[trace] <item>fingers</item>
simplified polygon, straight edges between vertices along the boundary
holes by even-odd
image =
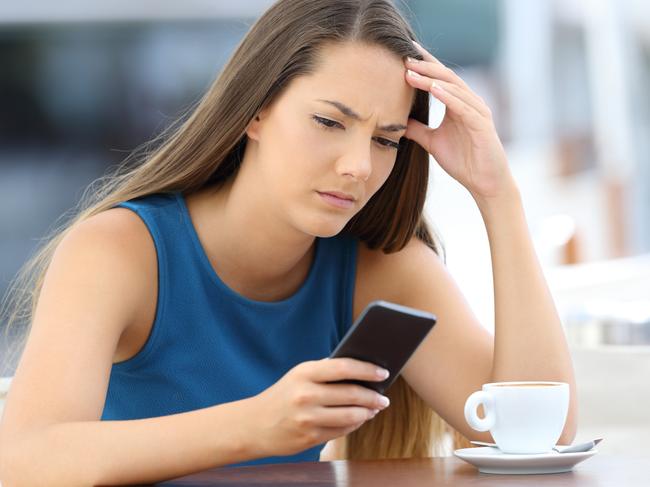
[[[459,83],[453,78],[457,75],[450,76],[445,73],[452,71],[445,67],[441,68],[433,64],[421,62],[415,65],[407,60],[407,66],[412,73],[407,72],[411,79],[416,80],[420,80],[420,85],[416,86],[421,89],[432,92],[437,97],[437,93],[430,88],[436,85],[440,86],[445,90],[463,101],[483,116],[487,117],[491,115],[488,108],[482,100],[463,83]]]
[[[426,61],[443,64],[438,60],[423,47],[418,43],[414,41],[411,41],[418,50],[423,57],[424,60]]]
[[[468,84],[451,69],[445,66],[443,63],[436,59],[430,60],[422,60],[410,58],[406,58],[405,62],[406,62],[408,68],[415,70],[424,75],[434,78],[440,79],[448,82],[457,84],[462,87],[469,89]]]
[[[326,441],[348,435],[362,426],[366,422],[364,421],[347,427],[328,427],[320,428],[320,432],[323,438],[326,438]]]
[[[421,82],[416,87],[432,93],[438,98],[439,91],[431,88],[432,81],[436,83],[448,92],[460,99],[471,107],[484,117],[491,117],[491,112],[483,100],[471,90],[468,86],[454,71],[447,67],[434,57],[418,44],[414,43],[423,56],[424,61],[408,58],[405,62],[407,68],[426,80]],[[411,79],[419,78],[416,76]]]
[[[356,427],[373,418],[378,412],[378,410],[373,410],[362,407],[327,407],[318,409],[318,426],[326,428],[345,428]]]
[[[385,409],[390,403],[388,398],[374,391],[360,385],[348,384],[329,384],[327,385],[320,385],[315,391],[316,399],[318,403],[324,406],[362,406],[369,409]]]
[[[313,382],[332,382],[349,379],[356,380],[375,381],[379,382],[385,380],[388,376],[388,371],[371,363],[349,358],[335,358],[331,359],[327,358],[319,361],[308,362],[305,372]]]
[[[408,70],[406,76],[410,84],[415,87],[431,93],[443,103],[449,110],[449,115],[457,117],[461,119],[469,126],[473,128],[480,128],[484,122],[484,115],[475,109],[466,92],[451,84],[443,81],[433,80]]]
[[[431,133],[434,129],[423,123],[413,118],[409,118],[407,125],[407,129],[404,136],[414,141],[424,148],[429,152],[431,152],[428,141]]]

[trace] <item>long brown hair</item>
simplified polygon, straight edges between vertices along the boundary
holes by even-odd
[[[422,58],[411,42],[416,36],[393,3],[388,0],[280,0],[271,6],[254,24],[239,44],[219,75],[199,102],[161,134],[135,151],[108,175],[90,184],[70,217],[50,235],[35,256],[26,263],[11,285],[1,308],[8,317],[7,334],[12,325],[23,324],[28,331],[47,268],[58,245],[75,224],[127,200],[155,193],[179,191],[189,194],[210,185],[218,185],[235,176],[242,159],[247,140],[245,131],[250,121],[276,98],[293,78],[313,72],[316,67],[319,49],[326,43],[357,41],[383,47],[401,58],[408,56]],[[350,220],[343,231],[355,235],[370,247],[388,253],[400,251],[414,235],[439,253],[434,235],[425,222],[422,213],[428,181],[428,153],[409,139],[402,138],[394,168],[387,180],[361,211]],[[346,438],[344,455],[348,458],[383,458],[429,456],[436,445],[441,445],[447,431],[455,435],[457,446],[461,440],[401,378],[387,392],[393,405]],[[429,95],[417,89],[410,116],[424,123],[428,121]],[[21,354],[28,332],[13,352]]]

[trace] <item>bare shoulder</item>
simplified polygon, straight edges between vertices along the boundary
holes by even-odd
[[[130,265],[140,261],[144,258],[148,260],[155,259],[155,246],[146,225],[138,215],[129,209],[116,207],[101,212],[75,224],[60,245],[74,245],[86,248],[88,250],[97,249],[106,254],[115,253],[120,254],[121,258],[128,260]]]
[[[116,359],[127,358],[120,352],[123,346],[127,346],[126,356],[134,355],[139,346],[146,338],[155,313],[157,294],[157,259],[155,245],[148,229],[140,217],[129,209],[116,207],[106,210],[79,223],[66,238],[66,245],[73,247],[72,251],[86,256],[88,264],[104,277],[108,291],[119,295],[123,312],[124,335],[118,346]]]
[[[53,261],[64,256],[69,259],[74,256],[74,264],[80,266],[87,264],[98,271],[105,271],[104,276],[123,276],[120,283],[134,290],[151,277],[151,271],[156,271],[156,256],[154,243],[146,226],[138,215],[126,208],[111,208],[88,218],[75,224],[56,249]]]
[[[386,254],[380,249],[369,249],[364,242],[359,241],[357,256],[357,273],[355,286],[354,309],[355,319],[369,302],[378,299],[383,299],[407,305],[414,303],[416,294],[422,290],[423,286],[430,289],[424,282],[435,282],[440,276],[447,273],[443,263],[434,250],[421,240],[413,237],[403,249],[394,253]]]
[[[146,228],[137,215],[126,209],[114,208],[75,223],[58,244],[44,276],[27,341],[12,383],[12,390],[3,415],[2,435],[21,437],[22,433],[37,426],[64,421],[97,420],[101,415],[113,361],[123,335],[145,310],[149,309],[156,269],[155,248]],[[42,406],[45,397],[48,404],[45,410]]]
[[[98,307],[111,302],[115,307],[109,314],[111,327],[118,327],[115,331],[121,335],[129,326],[140,321],[142,317],[151,314],[152,302],[155,308],[157,268],[157,261],[154,243],[146,226],[137,214],[127,208],[111,208],[74,224],[56,249],[45,277],[44,290],[48,282],[58,289],[52,289],[53,293],[68,292],[63,294],[69,300],[75,295]]]
[[[67,238],[84,239],[102,239],[113,240],[119,245],[129,246],[134,245],[142,247],[147,247],[147,243],[151,240],[149,233],[142,219],[132,211],[126,208],[116,207],[101,212],[76,223],[68,234]],[[77,237],[70,237],[73,235]]]

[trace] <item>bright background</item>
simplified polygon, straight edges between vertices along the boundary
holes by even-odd
[[[563,321],[572,350],[579,384],[580,420],[578,440],[605,435],[601,451],[650,451],[640,439],[650,433],[645,407],[650,403],[650,210],[650,5],[643,0],[416,0],[404,2],[405,11],[426,47],[453,69],[490,105],[513,171],[521,189],[531,232]],[[123,1],[100,2],[27,0],[0,3],[0,294],[57,219],[76,204],[86,186],[198,101],[249,27],[271,1]],[[449,267],[482,322],[493,331],[493,300],[489,248],[482,220],[469,194],[433,162],[426,213],[443,238]],[[434,105],[431,123],[435,125],[444,112]],[[0,375],[10,376],[14,370],[0,370]]]

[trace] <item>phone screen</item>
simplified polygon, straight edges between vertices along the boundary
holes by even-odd
[[[329,358],[347,357],[373,363],[386,369],[390,372],[390,376],[384,381],[379,382],[351,380],[337,381],[341,383],[352,383],[361,385],[382,393],[394,382],[405,365],[435,324],[437,319],[435,315],[427,312],[385,301],[379,300],[370,303],[355,322],[332,353]]]

